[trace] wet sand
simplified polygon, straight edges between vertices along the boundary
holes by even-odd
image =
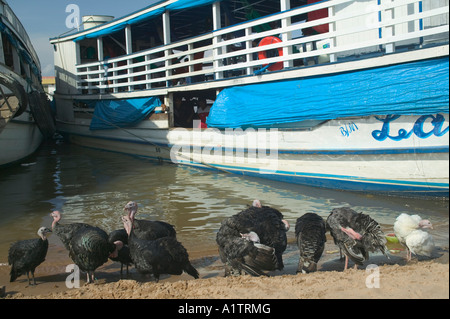
[[[98,269],[96,273],[97,280],[96,284],[86,285],[84,273],[81,277],[81,287],[72,289],[66,288],[66,265],[71,263],[69,257],[61,258],[64,252],[62,247],[50,247],[58,252],[58,258],[48,256],[46,261],[36,271],[37,286],[28,286],[26,276],[22,276],[15,283],[9,283],[9,267],[4,264],[0,266],[0,287],[5,285],[6,299],[351,299],[449,299],[449,276],[448,247],[439,247],[431,258],[414,258],[411,262],[405,263],[405,251],[390,255],[389,259],[380,255],[372,256],[367,264],[357,269],[342,270],[344,265],[335,246],[327,243],[324,255],[319,263],[319,271],[311,274],[296,274],[296,262],[299,253],[291,246],[284,255],[287,266],[283,271],[270,273],[270,277],[253,277],[245,275],[238,277],[223,277],[223,265],[214,250],[191,254],[191,261],[200,273],[200,279],[196,280],[186,274],[179,276],[162,276],[160,282],[156,283],[151,277],[145,277],[139,274],[131,266],[129,278],[120,279],[120,267],[118,263],[109,262]],[[377,272],[365,270],[368,264],[378,264],[379,281],[375,280]]]

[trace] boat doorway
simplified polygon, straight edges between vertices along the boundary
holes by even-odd
[[[216,99],[216,90],[202,90],[204,91],[177,92],[169,95],[172,97],[170,103],[171,107],[171,118],[173,119],[171,122],[171,127],[178,128],[196,129],[201,128],[207,128],[206,120],[213,105]]]

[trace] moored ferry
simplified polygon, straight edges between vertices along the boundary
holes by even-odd
[[[55,131],[55,126],[49,102],[43,88],[39,59],[25,29],[6,1],[0,0],[0,166],[9,165],[22,160],[36,151],[41,144],[45,137],[51,137]]]
[[[57,129],[71,141],[84,146],[148,157],[157,160],[313,186],[362,192],[414,196],[449,196],[449,121],[448,0],[328,0],[169,0],[158,2],[137,12],[69,34],[51,39],[55,52]]]

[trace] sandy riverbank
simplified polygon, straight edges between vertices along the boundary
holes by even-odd
[[[320,265],[320,271],[310,274],[280,274],[265,278],[257,278],[246,276],[227,278],[210,273],[204,275],[198,280],[193,280],[187,275],[167,277],[157,284],[150,279],[139,278],[137,273],[132,272],[132,279],[118,280],[117,264],[105,265],[99,274],[103,279],[92,285],[83,285],[78,289],[68,289],[64,286],[67,275],[63,272],[58,275],[38,275],[39,286],[29,287],[26,282],[26,276],[16,283],[6,284],[6,299],[133,299],[299,299],[346,299],[350,298],[367,299],[379,298],[388,299],[407,299],[414,298],[449,299],[449,274],[448,249],[441,249],[436,258],[429,260],[413,260],[406,265],[402,256],[395,255],[388,260],[383,257],[372,258],[370,262],[379,264],[379,288],[368,288],[367,284],[376,285],[375,272],[367,272],[364,267],[342,271],[342,264],[337,257]],[[5,286],[6,267],[2,267],[0,274],[0,282]],[[220,261],[214,260],[209,267],[221,268]]]

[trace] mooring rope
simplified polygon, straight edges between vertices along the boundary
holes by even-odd
[[[153,146],[158,148],[162,148],[166,149],[170,152],[171,150],[169,146],[160,145],[150,141],[145,138],[134,133],[113,123],[112,123],[107,120],[96,115],[95,114],[85,110],[80,110],[83,112],[87,114],[89,114],[98,119],[109,125],[126,133],[147,143]],[[221,171],[225,173],[230,174],[230,172],[224,169],[206,163],[200,160],[201,161],[195,162],[192,163],[196,163],[201,164],[209,168]],[[189,162],[194,161],[191,158],[182,154],[177,154],[177,156],[178,156],[185,159],[185,160],[189,160]]]

